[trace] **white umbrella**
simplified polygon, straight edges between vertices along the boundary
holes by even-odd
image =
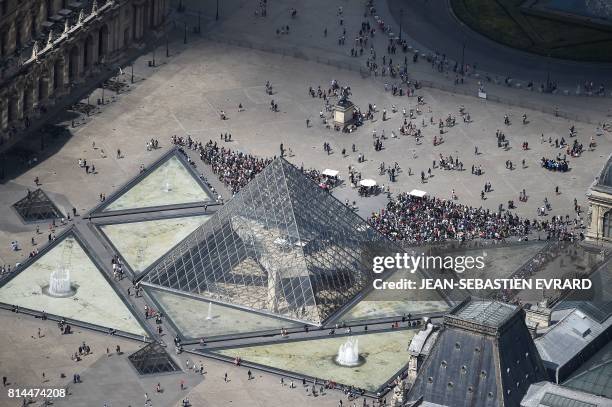
[[[323,175],[331,177],[335,177],[338,175],[339,171],[331,169],[325,169],[322,173]]]
[[[362,179],[359,184],[362,186],[368,187],[372,187],[376,185],[377,184],[375,180],[371,179]]]

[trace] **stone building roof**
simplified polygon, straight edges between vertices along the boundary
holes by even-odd
[[[594,190],[607,193],[612,193],[612,153],[608,159],[592,188]]]
[[[543,406],[558,407],[612,407],[612,400],[587,393],[570,389],[548,382],[541,382],[532,385],[521,402],[520,407],[539,407]]]
[[[422,397],[422,401],[456,407],[489,407],[518,406],[530,385],[545,379],[546,374],[536,348],[524,322],[524,312],[518,307],[495,301],[469,299],[460,305],[444,318],[444,325],[435,343],[423,365],[408,395],[408,400],[417,400]]]
[[[612,324],[612,317],[601,323],[591,318],[579,309],[574,309],[558,322],[545,334],[535,340],[537,348],[546,368],[553,372],[555,377],[555,381],[562,381],[570,372],[564,367],[577,357],[588,357],[585,352],[590,352],[595,353],[598,348],[594,346],[593,342],[607,331]]]

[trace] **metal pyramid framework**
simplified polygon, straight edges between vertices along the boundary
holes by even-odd
[[[127,357],[140,375],[177,372],[181,370],[180,369],[176,362],[171,358],[160,344],[156,342],[152,342],[136,352]]]
[[[144,284],[180,291],[215,301],[308,323],[321,324],[372,282],[372,258],[393,248],[392,243],[329,193],[321,189],[299,170],[281,157],[271,163],[252,181],[216,213],[208,222],[201,226],[145,272]]]
[[[55,219],[60,219],[64,216],[42,189],[39,188],[34,191],[28,191],[27,196],[12,205],[24,221],[31,222]]]

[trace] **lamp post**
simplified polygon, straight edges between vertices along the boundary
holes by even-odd
[[[156,53],[156,45],[154,45],[152,52],[152,66],[155,67],[156,65],[155,57]]]
[[[131,68],[131,82],[133,85],[134,81],[134,66],[132,61]]]
[[[167,28],[165,30],[166,49],[166,58],[170,57],[169,56],[169,42]]]
[[[185,21],[184,26],[184,44],[187,44],[187,24]]]
[[[216,3],[216,15],[215,20],[218,21],[219,19],[219,0],[217,0]]]

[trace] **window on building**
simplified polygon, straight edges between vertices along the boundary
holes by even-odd
[[[610,210],[604,214],[603,221],[603,236],[608,238],[612,237],[612,210]]]
[[[15,23],[16,48],[19,49],[22,47],[22,33],[23,21],[19,20]]]
[[[4,56],[6,55],[7,45],[7,36],[6,32],[2,32],[1,34],[0,32],[0,56]]]
[[[31,21],[31,37],[34,38],[37,36],[37,18],[36,14],[32,14]]]

